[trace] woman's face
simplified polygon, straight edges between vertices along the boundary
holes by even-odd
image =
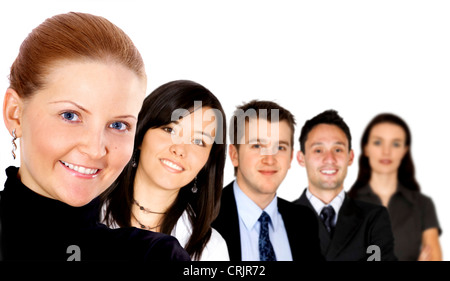
[[[148,130],[145,135],[140,150],[140,157],[135,180],[144,183],[146,187],[155,187],[178,192],[184,186],[191,182],[207,162],[213,143],[217,127],[216,118],[210,115],[211,111],[209,107],[204,107],[200,109],[176,122],[173,122],[165,126]]]
[[[381,123],[374,126],[370,132],[368,142],[365,148],[365,154],[369,159],[369,163],[372,169],[372,173],[387,174],[396,173],[400,165],[403,158],[408,150],[408,147],[405,145],[406,141],[406,135],[404,130],[398,125],[390,123]]]
[[[67,61],[52,69],[47,78],[45,87],[23,102],[23,108],[20,120],[21,140],[21,163],[19,174],[23,183],[32,190],[44,196],[61,201],[73,206],[83,206],[107,189],[118,176],[132,155],[134,137],[137,118],[146,90],[146,81],[124,66],[112,63]]]

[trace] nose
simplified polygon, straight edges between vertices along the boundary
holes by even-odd
[[[170,146],[170,152],[174,155],[181,158],[185,157],[187,153],[186,149],[184,144],[174,144]]]
[[[79,146],[79,150],[84,154],[88,156],[92,159],[99,159],[107,154],[107,148],[106,141],[103,130],[91,130],[82,136],[81,135],[82,140]]]
[[[382,149],[382,153],[385,155],[389,155],[391,151],[391,147],[388,145],[383,145]]]
[[[262,156],[262,163],[266,164],[267,165],[273,165],[276,161],[275,156],[271,154],[267,154]]]
[[[324,162],[327,163],[333,163],[333,165],[336,161],[336,158],[333,152],[334,151],[328,151],[324,152]]]

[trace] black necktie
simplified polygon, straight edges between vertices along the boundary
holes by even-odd
[[[320,218],[321,218],[328,232],[331,233],[331,232],[333,228],[333,221],[335,216],[335,212],[332,206],[331,207],[330,205],[323,208],[320,214]]]
[[[269,234],[269,230],[268,226],[270,221],[270,217],[264,210],[258,220],[260,223],[259,247],[260,256],[260,260],[263,261],[276,261],[276,258],[273,247],[270,241]]]

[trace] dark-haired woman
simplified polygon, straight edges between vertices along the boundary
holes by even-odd
[[[395,252],[399,260],[407,261],[426,260],[442,260],[442,256],[439,238],[441,231],[432,199],[420,193],[420,188],[415,178],[414,166],[411,154],[411,134],[406,122],[396,115],[386,113],[376,116],[368,125],[363,134],[361,142],[361,155],[359,161],[359,173],[356,181],[349,192],[349,195],[357,199],[377,204],[381,204],[388,208],[391,219],[395,241]]]
[[[228,251],[225,241],[217,231],[211,228],[211,223],[217,215],[223,183],[223,171],[225,163],[225,142],[226,129],[224,112],[219,101],[210,91],[201,85],[191,81],[180,80],[167,83],[154,90],[145,100],[139,115],[135,141],[135,154],[113,186],[113,191],[105,196],[105,206],[103,214],[105,223],[111,227],[121,227],[134,226],[152,231],[174,235],[194,260],[229,260]]]

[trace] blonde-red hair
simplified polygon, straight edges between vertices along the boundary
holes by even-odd
[[[11,88],[15,90],[21,98],[28,98],[45,86],[46,77],[56,64],[69,60],[89,60],[103,62],[112,62],[121,64],[133,71],[142,79],[146,79],[144,65],[141,55],[129,37],[119,28],[105,18],[89,14],[70,12],[71,13],[56,15],[46,20],[32,31],[23,42],[18,55],[11,68],[9,79]]]

